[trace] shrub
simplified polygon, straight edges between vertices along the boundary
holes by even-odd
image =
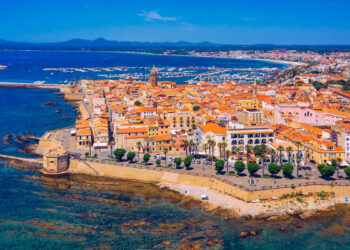
[[[157,159],[156,162],[157,166],[159,167],[161,163],[160,159]]]
[[[325,164],[319,164],[321,165],[317,165],[319,166],[317,167],[320,173],[321,173],[321,170],[326,166],[328,165]]]
[[[278,165],[274,163],[270,163],[268,166],[268,171],[273,175],[275,175],[279,173],[281,169],[281,166]]]
[[[115,158],[119,161],[121,161],[125,154],[126,153],[125,149],[121,148],[117,148],[114,152]]]
[[[254,175],[259,169],[259,165],[255,162],[250,162],[248,165],[248,172],[251,174],[249,175]]]
[[[135,157],[135,153],[133,152],[128,152],[127,155],[127,159],[129,162],[133,161],[134,157]]]
[[[350,167],[346,167],[344,170],[345,174],[349,177],[350,177]]]
[[[224,161],[220,159],[216,161],[215,164],[215,169],[217,172],[217,173],[221,172],[224,168]]]
[[[146,153],[145,155],[144,153],[143,160],[146,164],[150,159],[150,154]]]
[[[288,178],[292,177],[294,169],[294,167],[290,164],[288,163],[284,165],[283,170],[283,175],[286,177],[290,177]]]
[[[191,156],[187,156],[186,158],[185,156],[184,163],[184,164],[187,170],[191,165],[192,161],[192,157]]]
[[[193,111],[196,111],[200,109],[200,106],[193,106]]]
[[[85,152],[85,157],[89,157],[89,152]]]
[[[335,172],[335,168],[334,166],[330,166],[326,165],[319,169],[320,172],[323,177],[331,177]]]
[[[94,156],[94,158],[97,158],[97,153],[95,153]]]
[[[182,159],[180,158],[176,158],[174,159],[174,163],[175,163],[177,168],[179,168],[182,162]]]
[[[245,168],[245,164],[243,162],[239,161],[238,161],[236,162],[235,163],[235,167],[234,165],[235,170],[239,173],[243,172]]]

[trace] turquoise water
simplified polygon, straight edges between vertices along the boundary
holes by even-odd
[[[0,170],[0,245],[2,249],[150,249],[156,246],[165,246],[169,248],[181,247],[188,249],[192,247],[224,249],[347,249],[350,243],[349,236],[350,213],[348,208],[342,208],[336,213],[304,221],[294,218],[284,221],[265,222],[261,221],[254,221],[226,220],[226,215],[204,212],[199,203],[189,201],[171,191],[161,190],[150,184],[118,180],[99,179],[82,176],[77,176],[54,178],[45,177],[38,173],[12,166],[7,166],[2,163]],[[243,239],[239,237],[241,231],[257,230],[258,235],[254,237]]]

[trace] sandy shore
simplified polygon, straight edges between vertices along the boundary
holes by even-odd
[[[282,199],[265,201],[261,201],[257,203],[248,203],[231,196],[204,187],[180,184],[160,183],[160,187],[166,187],[197,200],[202,200],[200,195],[206,195],[210,198],[208,200],[202,201],[207,209],[210,210],[218,208],[229,210],[239,217],[254,219],[276,219],[287,218],[291,215],[298,215],[302,218],[307,218],[317,214],[318,211],[333,211],[336,204],[344,203],[344,197],[340,198],[335,198],[329,197],[325,199],[316,196],[300,197],[299,202],[295,197],[293,198]]]

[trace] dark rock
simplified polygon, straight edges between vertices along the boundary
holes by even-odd
[[[284,227],[280,227],[279,229],[278,227],[278,231],[279,231],[283,233],[287,233],[288,232]]]
[[[28,141],[28,140],[25,136],[21,135],[17,135],[16,137],[16,141],[20,143],[24,143]]]
[[[60,105],[56,102],[48,102],[41,105],[43,107],[55,106],[59,106]]]
[[[22,145],[17,149],[20,151],[24,153],[32,155],[36,155],[36,150],[38,145],[36,144],[26,143]]]
[[[6,145],[9,145],[11,140],[12,140],[14,135],[12,134],[8,134],[4,136],[2,140],[2,143]]]

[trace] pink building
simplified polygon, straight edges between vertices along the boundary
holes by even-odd
[[[184,151],[185,150],[183,145],[183,141],[188,139],[186,134],[176,134],[174,135],[173,136],[173,146],[172,150],[178,152]]]

